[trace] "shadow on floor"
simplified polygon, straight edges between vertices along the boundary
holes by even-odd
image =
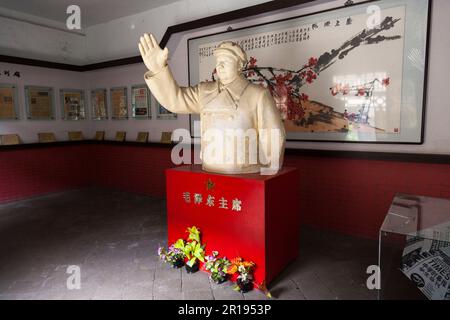
[[[166,245],[166,213],[164,200],[101,188],[88,188],[0,205],[0,299],[221,299],[261,300],[266,298],[260,291],[255,290],[245,294],[234,291],[230,282],[219,286],[210,282],[206,273],[187,274],[184,270],[174,270],[159,262],[156,252],[159,245]],[[299,300],[310,299],[376,299],[376,292],[366,289],[366,268],[377,263],[377,242],[304,227],[300,230],[300,249],[299,258],[288,266],[271,284],[269,288],[274,298]],[[80,266],[81,275],[81,290],[67,290],[67,280],[72,275],[65,272],[70,265]]]

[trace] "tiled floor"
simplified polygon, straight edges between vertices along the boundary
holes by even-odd
[[[166,221],[164,200],[104,189],[92,188],[45,196],[24,201],[0,205],[0,299],[265,299],[264,295],[258,291],[242,294],[233,290],[231,283],[217,285],[210,283],[207,273],[186,274],[185,270],[175,270],[159,262],[156,252],[158,246],[166,244]],[[376,293],[367,289],[365,284],[368,276],[365,272],[368,266],[377,263],[377,242],[302,227],[300,231],[300,256],[273,283],[269,288],[275,299],[376,299]],[[67,280],[71,275],[66,273],[68,265],[78,265],[81,271],[81,290],[67,290]]]

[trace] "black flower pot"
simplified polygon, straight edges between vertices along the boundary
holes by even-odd
[[[237,281],[238,288],[239,287],[241,292],[244,293],[251,291],[253,289],[253,285],[252,281],[241,281],[239,278]]]
[[[184,264],[184,259],[180,258],[172,262],[173,269],[174,268],[179,268],[183,267],[185,263]]]
[[[220,278],[215,279],[211,277],[211,280],[216,284],[221,284],[227,281],[228,280],[228,276],[224,276],[226,277]]]
[[[185,267],[187,272],[188,273],[194,273],[198,271],[199,269],[199,264],[197,261],[191,268],[187,263]]]

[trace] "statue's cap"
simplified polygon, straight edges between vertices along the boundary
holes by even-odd
[[[239,60],[244,64],[247,62],[247,56],[244,50],[237,44],[231,41],[227,41],[220,43],[220,45],[214,50],[214,56],[218,57],[216,56],[223,54],[230,55]]]

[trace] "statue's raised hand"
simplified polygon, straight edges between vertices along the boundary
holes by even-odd
[[[154,36],[150,34],[145,33],[144,35],[140,37],[140,42],[138,46],[143,60],[148,70],[155,74],[159,72],[163,68],[167,65],[168,55],[168,51],[167,47],[163,50],[161,49]]]

